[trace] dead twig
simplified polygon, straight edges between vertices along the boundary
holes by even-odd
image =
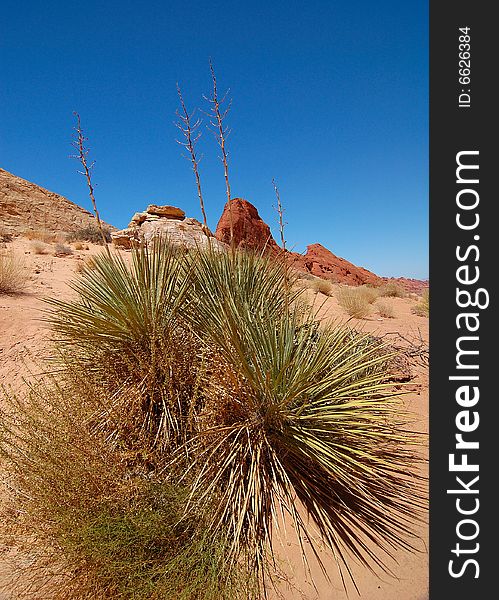
[[[77,171],[81,174],[85,176],[90,197],[97,222],[107,253],[110,254],[109,249],[96,203],[92,181],[91,174],[95,161],[90,164],[88,164],[87,158],[89,153],[89,149],[85,147],[85,143],[89,140],[84,135],[81,125],[80,115],[76,112],[73,112],[77,122],[75,129],[74,139],[72,143],[73,147],[77,150],[77,154],[70,157],[79,160],[83,167],[83,171]]]
[[[228,90],[220,101],[217,86],[217,81],[212,61],[210,60],[209,65],[212,78],[213,90],[211,98],[204,97],[211,105],[209,113],[210,123],[213,132],[221,150],[221,160],[223,164],[226,187],[227,205],[229,214],[230,232],[230,245],[233,249],[233,220],[231,202],[231,191],[229,178],[228,159],[228,153],[226,147],[226,141],[231,131],[224,123],[232,103],[231,99],[224,110],[223,106],[230,90]]]
[[[384,338],[392,336],[406,343],[403,344],[392,344],[392,347],[401,352],[410,358],[415,358],[421,362],[424,366],[428,366],[429,362],[429,347],[427,342],[423,338],[420,330],[418,327],[418,336],[414,335],[411,339],[398,332],[387,332],[381,337]]]
[[[186,141],[176,140],[178,144],[182,146],[188,150],[190,157],[186,157],[191,161],[193,171],[195,175],[198,196],[203,217],[204,226],[207,228],[207,220],[202,192],[198,165],[199,166],[200,160],[196,153],[195,147],[201,136],[199,129],[202,121],[198,118],[193,122],[195,110],[190,114],[187,110],[179,84],[177,82],[177,92],[180,100],[181,110],[176,111],[179,120],[175,125],[181,131]]]

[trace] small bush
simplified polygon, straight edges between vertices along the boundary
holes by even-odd
[[[337,298],[340,305],[350,316],[360,319],[365,318],[370,312],[370,305],[365,296],[364,292],[359,288],[355,288],[347,286],[343,286],[338,289]]]
[[[7,243],[12,242],[13,238],[13,234],[2,227],[1,229],[0,227],[0,243]]]
[[[417,305],[412,308],[413,313],[419,316],[428,317],[429,315],[429,289],[424,290],[420,301]]]
[[[364,285],[357,288],[358,292],[357,293],[362,297],[363,297],[368,304],[373,304],[379,296],[379,292],[378,289]]]
[[[62,244],[66,244],[70,241],[69,240],[71,234],[67,232],[58,231],[54,236],[54,241],[57,243]]]
[[[315,278],[310,284],[310,289],[317,293],[321,293],[327,296],[332,296],[334,290],[333,285],[330,280],[326,280],[319,278]]]
[[[70,247],[60,243],[57,243],[54,248],[54,254],[57,256],[65,256],[73,254],[73,251]]]
[[[235,568],[228,578],[222,566],[226,543],[221,536],[209,534],[203,524],[203,512],[185,518],[183,514],[189,491],[185,486],[168,484],[141,477],[138,469],[133,467],[133,456],[122,448],[109,444],[105,434],[96,427],[95,412],[103,397],[98,387],[75,381],[64,383],[50,379],[32,386],[27,398],[7,398],[8,413],[0,414],[0,458],[9,476],[17,478],[23,488],[18,497],[13,497],[6,513],[12,532],[26,527],[27,534],[36,522],[39,538],[29,548],[33,556],[42,555],[41,564],[33,564],[33,557],[21,571],[17,598],[57,598],[67,600],[98,598],[110,598],[124,600],[230,600],[252,598],[245,592],[253,576]],[[43,560],[44,550],[56,547],[58,552],[50,557],[58,563],[60,576],[54,582],[50,569]]]
[[[378,300],[375,305],[378,313],[381,317],[388,318],[394,318],[395,316],[393,305],[385,301]]]
[[[30,244],[30,248],[33,253],[37,255],[42,255],[47,254],[47,248],[46,244],[38,240],[33,240]]]
[[[25,264],[23,259],[12,253],[0,254],[0,294],[14,294],[21,293],[25,287],[28,279],[28,276],[25,270]]]
[[[378,288],[379,295],[383,297],[397,297],[402,298],[406,297],[406,293],[404,289],[400,285],[393,281],[390,281],[383,285]]]
[[[56,234],[47,230],[27,230],[23,235],[29,240],[37,240],[46,243],[50,243],[55,242]]]
[[[83,273],[89,270],[92,270],[96,268],[96,265],[94,260],[92,256],[88,257],[84,258],[86,259],[76,261],[75,271],[79,274]]]
[[[83,241],[90,242],[96,244],[103,245],[103,241],[101,232],[97,225],[90,225],[89,226],[83,227],[74,232],[70,234],[68,238],[68,242]],[[109,229],[105,227],[103,227],[104,236],[107,243],[111,243],[111,235]]]

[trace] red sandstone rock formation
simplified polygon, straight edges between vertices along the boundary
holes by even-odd
[[[305,255],[291,252],[286,252],[290,265],[300,271],[335,282],[356,286],[367,284],[378,286],[388,281],[395,281],[407,291],[419,292],[428,286],[427,282],[402,278],[393,279],[380,277],[366,269],[355,265],[348,261],[335,255],[320,244],[308,245]],[[231,204],[234,240],[234,244],[238,247],[275,252],[281,252],[280,248],[275,241],[268,225],[261,219],[256,208],[249,202],[240,198],[233,198]],[[216,228],[215,236],[219,241],[230,244],[230,218],[227,204]]]
[[[240,198],[233,198],[230,205],[232,216],[234,243],[236,247],[241,247],[256,250],[266,249],[276,252],[279,248],[272,236],[269,226],[261,219],[256,208],[249,202]],[[223,243],[230,244],[230,219],[229,208],[226,204],[222,215],[218,223],[215,233],[215,237]]]
[[[382,279],[366,269],[359,267],[344,259],[335,255],[320,244],[312,244],[307,247],[307,251],[305,255],[294,253],[289,253],[290,264],[300,271],[306,272],[318,277],[339,283],[343,283],[354,286],[369,284],[376,286],[382,284]]]

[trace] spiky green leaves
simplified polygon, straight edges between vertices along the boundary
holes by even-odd
[[[208,517],[203,523],[215,537],[231,540],[224,551],[226,564],[232,569],[243,562],[262,577],[272,553],[272,534],[284,514],[289,514],[303,549],[305,539],[314,545],[308,517],[337,558],[340,569],[348,568],[350,555],[369,565],[384,567],[383,556],[398,546],[410,547],[411,525],[421,506],[421,483],[416,473],[415,435],[404,428],[402,409],[386,379],[386,351],[372,339],[338,325],[319,325],[310,311],[298,310],[289,270],[280,260],[238,251],[222,253],[207,249],[187,254],[160,240],[151,249],[134,249],[130,266],[119,256],[100,256],[73,285],[77,298],[69,302],[52,301],[51,321],[62,352],[62,365],[69,374],[80,368],[103,388],[103,409],[95,415],[95,428],[109,431],[108,439],[119,448],[144,446],[149,475],[188,488],[186,519],[199,511]]]

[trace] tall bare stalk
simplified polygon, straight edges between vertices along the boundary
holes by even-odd
[[[279,227],[281,243],[282,248],[286,253],[286,244],[284,234],[284,229],[285,225],[283,217],[284,211],[282,205],[278,188],[275,180],[273,177],[272,181],[276,196],[277,200],[277,207],[276,209],[278,213],[279,217]]]
[[[181,110],[176,111],[179,121],[175,124],[185,138],[185,141],[180,140],[176,140],[178,144],[186,148],[189,152],[193,171],[195,175],[198,196],[203,217],[204,226],[207,228],[207,220],[202,192],[198,166],[200,161],[196,153],[195,147],[202,134],[198,130],[202,120],[198,118],[193,124],[192,120],[195,114],[195,110],[190,115],[186,107],[179,84],[177,82],[177,92],[180,100]]]
[[[225,110],[223,106],[229,92],[228,90],[220,101],[217,86],[217,81],[212,61],[210,60],[210,69],[213,85],[212,98],[204,97],[211,105],[209,114],[210,118],[210,123],[218,143],[221,149],[221,158],[224,168],[224,174],[226,186],[227,204],[229,214],[230,232],[230,246],[233,247],[233,220],[231,202],[231,191],[229,178],[228,161],[228,154],[226,148],[226,141],[230,133],[230,129],[224,125],[224,121],[231,107],[232,101],[230,100]]]
[[[87,158],[89,153],[89,149],[85,147],[85,142],[89,140],[84,135],[81,125],[80,115],[76,112],[73,113],[76,118],[77,124],[75,128],[75,132],[74,139],[72,143],[73,147],[77,150],[77,154],[71,157],[79,160],[84,170],[78,172],[85,176],[90,197],[97,222],[102,238],[103,242],[108,254],[110,253],[105,234],[103,228],[99,213],[97,208],[91,176],[91,172],[94,166],[95,162],[88,164]]]
[[[277,200],[277,205],[276,209],[278,213],[279,227],[280,236],[283,253],[284,269],[284,284],[286,293],[285,296],[285,307],[287,314],[289,311],[289,293],[290,289],[289,284],[289,267],[287,259],[286,242],[284,232],[285,225],[284,218],[284,210],[281,203],[280,194],[275,180],[273,177],[272,182]]]

